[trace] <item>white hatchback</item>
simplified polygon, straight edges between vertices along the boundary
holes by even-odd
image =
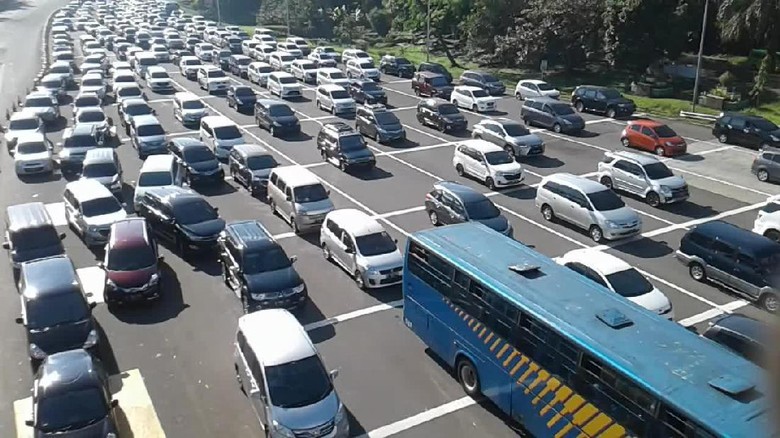
[[[767,204],[760,209],[754,222],[753,232],[764,236],[776,241],[780,242],[780,196],[772,196],[767,199]]]
[[[451,102],[459,107],[471,110],[475,112],[490,112],[496,110],[496,101],[497,99],[489,95],[487,91],[479,87],[471,86],[456,86],[451,93]]]
[[[453,165],[460,176],[469,176],[481,181],[492,190],[503,187],[507,187],[521,184],[524,179],[524,173],[521,165],[515,161],[514,157],[502,148],[485,140],[477,139],[462,141],[455,149],[453,160]]]

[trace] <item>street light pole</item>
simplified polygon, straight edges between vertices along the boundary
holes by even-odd
[[[286,6],[286,31],[288,38],[290,35],[290,11],[289,0],[285,0]]]
[[[697,102],[698,98],[698,94],[700,78],[700,74],[703,52],[708,15],[708,10],[709,0],[705,0],[704,10],[702,24],[700,42],[698,54],[697,59],[697,65],[695,75],[695,79],[692,102],[692,112],[695,112]]]
[[[218,25],[221,25],[221,15],[220,4],[220,0],[215,0],[216,2],[217,15],[218,21]]]
[[[430,55],[431,45],[430,36],[431,14],[431,0],[427,0],[427,21],[426,44],[426,62],[430,61]]]

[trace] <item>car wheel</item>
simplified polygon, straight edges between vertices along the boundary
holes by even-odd
[[[780,242],[780,232],[779,232],[775,230],[769,230],[764,233],[764,236],[768,238],[777,242]]]
[[[620,140],[624,147],[629,148],[630,146],[630,142],[628,138],[624,137]]]
[[[616,112],[613,108],[609,108],[606,113],[606,116],[609,118],[613,118],[613,120],[616,116]]]
[[[485,181],[485,185],[492,191],[494,191],[496,190],[496,186],[493,178],[489,177],[487,177]]]
[[[532,126],[532,122],[527,117],[523,117],[522,120],[525,126],[529,127]]]
[[[522,94],[520,92],[516,92],[515,94],[516,100],[520,101],[523,100]]]
[[[706,272],[703,266],[696,262],[694,262],[689,265],[689,273],[692,278],[697,281],[702,282],[706,280]]]
[[[770,292],[764,294],[759,298],[759,302],[760,306],[770,313],[776,313],[780,307],[780,302],[776,294]]]
[[[478,399],[481,395],[480,383],[476,367],[473,364],[470,360],[464,357],[461,357],[456,364],[456,368],[458,380],[461,384],[465,393],[473,398]]]
[[[275,129],[273,125],[269,126],[269,132],[272,137],[276,137],[276,133]]]
[[[330,261],[331,259],[331,254],[325,243],[322,243],[321,246],[323,256],[326,261]]]
[[[464,169],[462,165],[461,164],[457,164],[455,167],[457,174],[462,177],[463,175],[464,177]]]
[[[343,172],[347,172],[347,165],[345,161],[341,160],[339,163],[339,169]]]
[[[594,225],[590,228],[589,233],[589,234],[591,238],[594,242],[599,243],[603,241],[603,233],[600,227]]]
[[[646,196],[645,200],[646,200],[647,204],[653,207],[658,207],[661,203],[659,195],[657,193],[650,191]]]
[[[247,291],[242,291],[241,298],[242,309],[244,314],[246,314],[250,313],[248,298],[246,292]]]
[[[555,220],[555,215],[553,209],[549,205],[545,204],[541,206],[541,212],[545,220],[551,222]]]
[[[440,122],[438,125],[437,129],[442,132],[446,132],[446,124],[445,126],[444,122]]]
[[[718,141],[725,144],[729,142],[729,139],[727,134],[725,133],[721,133],[718,137]]]
[[[276,214],[276,207],[273,198],[269,198],[269,207],[272,213],[272,214]]]
[[[186,244],[183,238],[181,237],[177,237],[176,240],[176,250],[180,257],[184,258],[186,254]]]
[[[762,143],[761,145],[760,143],[759,149],[764,150],[765,150],[771,147],[770,146],[768,143]]]
[[[661,146],[657,146],[655,149],[655,154],[658,156],[665,156],[665,149]]]
[[[356,270],[353,275],[353,278],[356,284],[359,289],[363,290],[366,288],[365,281],[362,274],[361,274],[359,270]]]
[[[577,101],[575,104],[575,109],[579,112],[583,112],[584,110],[584,105],[581,101]]]
[[[614,188],[613,187],[613,182],[611,178],[607,176],[603,176],[600,180],[600,183],[606,187],[610,189]]]
[[[293,233],[296,234],[296,235],[300,233],[297,223],[295,219],[295,216],[291,216],[290,218],[290,222]]]
[[[560,133],[562,129],[560,124],[556,123],[553,126],[553,131],[556,133]]]
[[[478,108],[476,104],[473,104],[471,110],[474,112],[478,112]]]
[[[769,179],[769,174],[767,170],[765,169],[759,169],[757,173],[757,179],[762,182],[767,182]]]
[[[440,224],[439,219],[438,221],[438,216],[436,212],[432,210],[432,211],[429,212],[429,219],[432,225],[437,226]]]

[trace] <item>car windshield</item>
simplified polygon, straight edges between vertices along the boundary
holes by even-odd
[[[293,110],[286,105],[273,105],[269,107],[269,114],[274,117],[286,117],[293,116],[294,114]]]
[[[124,87],[120,88],[117,92],[117,95],[121,97],[127,97],[140,96],[142,95],[142,91],[138,87],[132,86],[134,87]]]
[[[142,137],[157,136],[161,136],[165,134],[164,130],[161,125],[157,124],[149,124],[147,125],[141,125],[136,128],[137,136]]]
[[[343,79],[346,77],[340,72],[334,72],[336,71],[329,73],[330,78],[333,79]]]
[[[590,193],[587,195],[595,210],[600,211],[609,211],[625,207],[624,203],[611,189],[607,189],[596,192]]]
[[[25,107],[52,107],[53,104],[50,98],[46,97],[37,97],[33,98],[27,98],[25,101]]]
[[[431,86],[436,87],[446,86],[449,85],[449,84],[446,78],[442,76],[437,76],[430,78],[429,82]]]
[[[70,67],[66,66],[55,66],[57,67],[53,67],[50,69],[50,73],[59,74],[70,74],[71,72]]]
[[[296,83],[296,79],[294,77],[288,76],[280,76],[282,77],[278,77],[278,79],[279,83],[284,84],[294,84]]]
[[[217,139],[224,140],[229,140],[238,139],[242,137],[242,135],[237,126],[233,125],[227,125],[214,128],[214,134]]]
[[[144,187],[157,186],[166,186],[172,184],[172,177],[170,172],[161,171],[159,172],[143,172],[140,176],[138,182],[138,186]]]
[[[396,58],[396,63],[400,65],[410,65],[411,63],[408,59],[400,57],[398,58]]]
[[[86,387],[82,389],[63,391],[43,397],[38,401],[36,416],[37,428],[46,433],[55,433],[84,428],[105,418],[108,413],[108,407],[103,393],[99,387]]]
[[[125,114],[132,116],[147,115],[151,115],[151,107],[144,103],[145,104],[140,104],[132,105],[128,106],[123,110]]]
[[[273,69],[271,67],[267,66],[259,66],[255,68],[258,73],[269,73],[273,72]]]
[[[48,89],[57,89],[61,87],[63,82],[58,79],[50,79],[41,82],[41,86]]]
[[[459,112],[458,108],[454,105],[450,104],[439,105],[438,112],[441,114],[445,115],[449,115],[458,114]]]
[[[349,93],[345,90],[335,90],[331,91],[331,97],[334,99],[349,99],[350,97]]]
[[[652,284],[642,275],[636,270],[632,268],[627,270],[616,272],[606,276],[607,281],[618,294],[626,298],[637,297],[648,293],[653,290]]]
[[[37,118],[29,118],[25,119],[21,119],[11,120],[9,124],[9,130],[30,130],[39,129],[40,124]]]
[[[248,87],[236,87],[234,91],[235,95],[240,96],[254,96],[255,94],[252,88]]]
[[[382,90],[375,82],[371,81],[366,81],[361,84],[364,91],[377,91]]]
[[[94,77],[90,78],[82,79],[81,85],[83,86],[87,86],[91,87],[96,86],[101,87],[104,85],[102,79],[98,77]]]
[[[312,70],[317,70],[317,65],[311,62],[309,63],[302,63],[301,66],[302,69],[307,71]]]
[[[212,70],[208,72],[208,77],[211,78],[219,78],[226,77],[226,74],[221,70]]]
[[[489,95],[485,90],[481,89],[476,89],[478,90],[472,90],[472,93],[473,97],[478,98],[488,97]]]
[[[599,91],[603,94],[606,99],[617,99],[622,97],[622,95],[617,90],[611,89],[603,89]]]
[[[751,118],[750,122],[753,126],[759,130],[764,131],[774,131],[778,129],[778,126],[768,120],[760,118],[752,119]]]
[[[573,109],[570,105],[564,104],[552,104],[554,105],[550,105],[553,111],[556,115],[562,116],[567,115],[574,114],[574,110]]]
[[[252,61],[252,59],[250,58],[240,58],[237,60],[237,64],[242,66],[247,65],[249,65]]]
[[[75,323],[88,319],[90,315],[88,305],[82,294],[77,290],[71,290],[70,292],[38,297],[35,299],[26,301],[26,309],[27,327],[32,330],[38,330],[66,324]]]
[[[333,388],[329,377],[317,355],[313,355],[307,358],[279,365],[266,367],[265,372],[271,401],[273,405],[285,409],[309,406],[323,399],[332,392]]]
[[[117,169],[115,165],[111,162],[107,162],[103,163],[96,163],[83,166],[82,176],[88,178],[92,178],[111,177],[117,174]]]
[[[367,257],[391,253],[397,249],[395,242],[385,231],[375,233],[356,237],[356,244],[360,254]]]
[[[213,46],[209,44],[203,44],[200,46],[200,50],[203,51],[209,51],[213,50]]]
[[[486,198],[472,202],[465,203],[465,208],[470,220],[482,220],[491,219],[499,216],[500,212],[490,200]]]
[[[183,225],[189,225],[201,223],[217,219],[218,217],[218,213],[205,199],[195,198],[187,202],[182,202],[176,203],[173,207],[173,213],[179,223]]]
[[[296,187],[294,190],[294,198],[295,202],[300,203],[316,202],[328,199],[328,193],[321,184],[313,184],[311,185],[307,185]]]
[[[193,66],[202,65],[200,61],[196,59],[195,59],[184,60],[183,64],[189,66]]]
[[[291,62],[298,58],[292,55],[281,55],[280,58],[282,62]]]
[[[331,47],[324,47],[320,49],[322,50],[320,51],[327,53],[332,53],[330,54],[336,53],[335,49]]]
[[[85,217],[92,217],[115,213],[123,209],[115,197],[111,196],[112,197],[98,198],[82,202],[81,205],[82,212]]]
[[[382,125],[396,125],[400,124],[398,117],[393,113],[385,111],[386,112],[375,112],[374,114],[377,124]]]
[[[93,147],[97,146],[97,139],[93,135],[85,134],[83,135],[75,135],[67,138],[63,144],[63,147],[67,148],[70,147]]]
[[[156,58],[152,57],[148,58],[141,58],[137,61],[139,65],[146,66],[154,66],[158,64],[158,62]]]
[[[677,133],[667,125],[660,125],[653,128],[656,134],[659,138],[669,138],[676,137]]]
[[[132,83],[136,82],[134,76],[127,74],[129,75],[124,75],[116,76],[114,79],[114,83]]]
[[[496,78],[496,77],[489,74],[483,74],[482,76],[485,83],[491,83],[500,82],[500,80]]]
[[[338,141],[342,151],[355,151],[365,149],[366,147],[365,141],[364,141],[362,136],[358,134],[354,135],[347,135],[339,137]]]
[[[193,163],[211,161],[215,160],[215,156],[208,147],[204,146],[202,147],[190,147],[184,148],[183,153],[184,159],[189,163]]]
[[[542,91],[549,91],[554,90],[554,86],[553,88],[549,83],[543,82],[536,84],[537,88]]]
[[[497,165],[513,163],[514,159],[510,154],[503,150],[499,151],[488,152],[484,154],[487,162],[492,165]]]
[[[530,131],[523,125],[516,123],[502,125],[508,136],[517,137],[523,136],[530,135]]]
[[[259,155],[255,156],[251,156],[247,158],[247,167],[251,170],[256,170],[267,169],[272,168],[277,166],[278,164],[272,156],[268,155]]]
[[[169,78],[168,73],[164,71],[161,71],[157,72],[153,72],[150,76],[154,79],[158,79]]]
[[[21,143],[16,146],[16,152],[20,154],[29,154],[42,153],[47,151],[48,149],[47,145],[43,142],[24,142],[26,143]]]
[[[650,164],[643,166],[644,169],[648,177],[653,180],[657,180],[673,176],[673,174],[669,168],[665,164],[661,162],[655,162],[657,163]]]
[[[373,63],[370,61],[364,61],[359,63],[359,67],[363,69],[370,69],[375,68]]]
[[[84,111],[79,114],[78,122],[87,123],[92,123],[101,122],[106,120],[105,114],[101,111]]]
[[[251,275],[266,272],[270,272],[288,268],[291,266],[291,261],[280,246],[274,246],[263,250],[244,254],[243,267],[244,273]]]

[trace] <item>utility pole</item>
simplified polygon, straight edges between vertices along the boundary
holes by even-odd
[[[215,0],[216,2],[217,16],[218,20],[218,25],[221,25],[221,15],[220,4],[220,0]]]
[[[431,0],[427,0],[427,21],[426,44],[426,61],[430,61],[430,56],[431,44],[430,37],[431,15]]]
[[[698,94],[700,78],[700,73],[705,39],[705,35],[708,17],[708,8],[709,0],[705,0],[704,10],[702,24],[700,42],[698,54],[697,59],[697,65],[695,75],[695,79],[692,102],[692,112],[695,112],[698,98]]]
[[[289,0],[285,0],[286,6],[286,31],[288,38],[290,35],[290,9]]]

